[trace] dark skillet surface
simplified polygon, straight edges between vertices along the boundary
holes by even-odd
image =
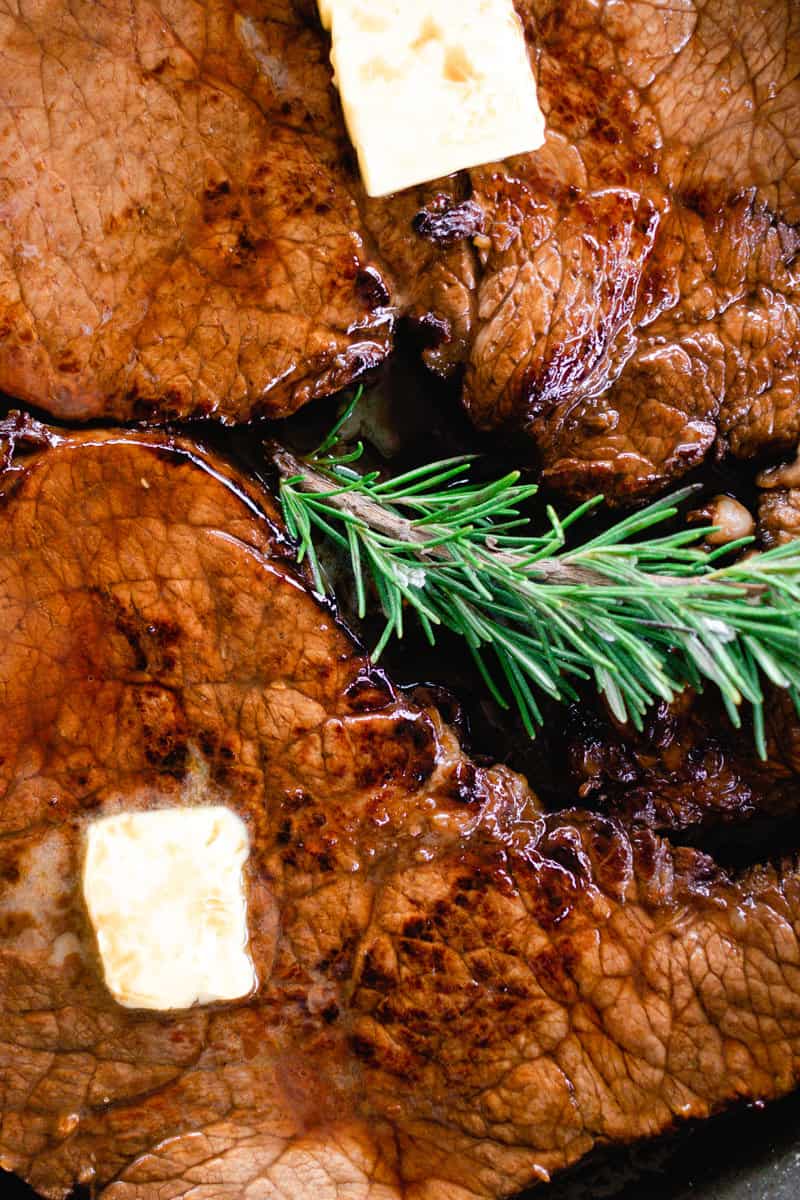
[[[537,1197],[550,1200],[723,1200],[794,1200],[800,1193],[800,1092],[763,1110],[749,1105],[657,1142],[596,1154],[546,1187],[525,1194],[520,1200]],[[421,442],[428,457],[459,452],[474,445],[474,437],[460,421],[452,422],[453,411],[446,397],[436,397],[432,414],[429,393],[424,404],[424,417],[420,418],[419,380],[403,376],[399,386],[403,415],[397,426],[407,425],[399,458],[419,458],[414,449]],[[274,426],[234,432],[211,431],[207,440],[256,466],[262,436],[288,433],[311,444],[330,419],[331,404],[316,407],[309,425],[311,432],[276,430]],[[37,1200],[37,1194],[14,1177],[0,1170],[0,1200]],[[511,733],[504,753],[510,765],[529,770],[536,786],[536,763],[547,755],[536,751],[527,762],[515,762],[519,744]],[[396,378],[387,384],[389,394],[383,419],[392,424],[397,418],[398,384]],[[490,745],[481,745],[493,732],[468,712],[478,751],[488,752]],[[402,682],[410,683],[405,647],[396,662],[386,661]],[[777,835],[766,853],[787,849],[786,832]],[[739,492],[749,499],[753,473],[739,479]],[[432,661],[428,678],[439,678],[443,673],[440,655],[437,670]],[[88,1200],[89,1192],[79,1189],[73,1200]],[[506,454],[500,460],[504,467],[519,457]],[[417,404],[409,403],[411,394],[417,396]],[[763,857],[760,847],[751,857]]]

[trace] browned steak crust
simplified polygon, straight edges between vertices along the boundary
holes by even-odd
[[[429,364],[444,374],[464,369],[464,401],[478,427],[523,429],[531,436],[552,483],[579,493],[604,489],[620,497],[648,491],[728,445],[738,455],[787,446],[800,432],[798,393],[800,198],[800,7],[791,0],[612,0],[520,0],[550,131],[542,151],[385,200],[367,201],[357,180],[331,81],[325,42],[309,2],[229,0],[219,3],[46,3],[29,10],[3,0],[0,30],[0,158],[7,166],[0,184],[0,387],[61,417],[215,414],[226,421],[287,413],[310,398],[340,388],[389,354],[395,318],[405,313],[424,330]]]
[[[618,496],[645,491],[699,462],[716,442],[740,455],[790,443],[800,430],[798,222],[800,218],[800,8],[785,0],[765,5],[723,1],[603,4],[528,0],[549,129],[548,143],[540,153],[471,176],[488,228],[466,384],[466,403],[481,427],[515,424],[533,435],[552,483],[589,493],[607,485]]]
[[[80,1179],[108,1200],[248,1200],[291,1196],[293,1200],[484,1200],[510,1193],[579,1158],[597,1144],[649,1135],[738,1099],[773,1097],[794,1086],[800,1067],[800,875],[793,861],[732,881],[697,852],[672,849],[649,831],[630,833],[619,821],[573,812],[545,818],[523,780],[507,771],[470,764],[435,712],[407,703],[373,672],[291,566],[271,499],[194,446],[152,435],[113,433],[62,436],[7,428],[0,506],[0,1159],[56,1199]],[[102,984],[77,885],[81,829],[90,817],[118,809],[218,801],[239,811],[251,830],[248,918],[261,987],[250,1002],[174,1014],[138,1013],[116,1006]]]
[[[758,483],[761,488],[759,506],[759,530],[762,542],[767,548],[785,544],[800,537],[800,447],[794,462],[777,466],[762,472],[758,478]]]
[[[767,760],[762,762],[756,753],[751,729],[734,730],[714,696],[700,697],[688,691],[670,705],[662,703],[652,708],[641,733],[594,711],[589,705],[575,706],[566,725],[564,747],[571,777],[584,803],[632,824],[665,831],[692,832],[733,825],[746,829],[753,818],[795,815],[800,809],[800,723],[789,695],[771,688],[766,701]]]
[[[0,159],[3,163],[0,271],[0,387],[65,418],[202,415],[242,421],[257,410],[280,416],[315,396],[337,390],[389,352],[392,318],[382,283],[371,277],[346,161],[347,146],[331,84],[325,44],[287,2],[205,4],[53,2],[29,9],[4,1],[0,8]]]

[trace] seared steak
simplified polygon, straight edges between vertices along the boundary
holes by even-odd
[[[678,4],[528,0],[535,40],[541,49],[539,74],[550,134],[541,153],[473,174],[474,195],[485,211],[486,244],[466,384],[466,403],[481,427],[512,423],[533,434],[552,482],[584,493],[608,486],[621,495],[643,491],[699,462],[715,443],[744,456],[766,446],[788,446],[800,431],[800,139],[800,7],[788,1],[696,0]]]
[[[784,544],[800,537],[800,447],[795,462],[769,469],[760,474],[757,481],[762,490],[759,505],[759,522],[761,539],[766,547]]]
[[[0,41],[0,159],[5,167],[0,185],[0,387],[62,417],[213,414],[242,421],[257,409],[281,415],[319,394],[337,390],[388,353],[392,320],[383,283],[369,266],[346,166],[347,149],[322,38],[297,18],[290,3],[178,4],[51,2],[29,11],[4,1]]]
[[[734,731],[714,697],[701,697],[685,691],[673,704],[654,705],[640,734],[629,726],[621,726],[587,704],[573,707],[565,727],[565,750],[571,774],[583,802],[630,823],[664,831],[698,831],[743,822],[756,817],[800,812],[800,724],[790,697],[785,692],[772,689],[766,703],[767,762],[758,760],[751,731]]]
[[[793,1087],[800,1069],[800,872],[792,860],[733,881],[705,857],[608,818],[573,811],[545,818],[524,781],[507,771],[472,765],[436,713],[405,701],[367,663],[294,569],[271,499],[196,447],[164,436],[118,433],[60,436],[35,426],[5,427],[0,516],[0,1164],[26,1176],[45,1197],[63,1197],[77,1180],[93,1184],[104,1200],[243,1200],[280,1196],[300,1200],[475,1200],[506,1195],[579,1158],[597,1144],[649,1135],[740,1098],[769,1098]],[[116,1006],[102,982],[77,883],[81,830],[101,812],[212,801],[230,805],[250,828],[249,923],[260,987],[251,1001],[173,1014],[139,1013]]]
[[[392,321],[405,313],[424,330],[429,364],[444,374],[465,366],[464,402],[480,428],[521,428],[531,435],[552,483],[580,492],[640,493],[689,468],[715,447],[742,455],[785,446],[800,433],[798,378],[800,205],[800,8],[789,0],[613,1],[519,0],[535,59],[550,133],[542,151],[386,200],[367,201],[353,167],[327,63],[327,48],[309,0],[225,0],[220,4],[51,2],[28,11],[7,0],[0,38],[1,141],[0,386],[63,417],[215,414],[227,420],[286,413],[312,397],[341,387],[390,352]]]

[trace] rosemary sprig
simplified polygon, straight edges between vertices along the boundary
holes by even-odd
[[[561,518],[548,506],[548,530],[532,535],[523,507],[538,491],[513,471],[488,485],[469,481],[469,456],[425,464],[398,477],[382,480],[378,471],[359,472],[353,465],[363,453],[360,444],[348,453],[336,453],[337,437],[358,399],[357,395],[322,445],[303,461],[278,448],[273,455],[281,477],[280,496],[286,523],[321,592],[329,590],[314,545],[320,533],[348,555],[354,578],[359,616],[367,614],[366,578],[370,578],[387,623],[372,656],[377,661],[391,637],[402,638],[407,613],[414,614],[432,645],[439,626],[464,637],[491,695],[506,708],[510,692],[531,737],[542,720],[537,692],[562,700],[576,698],[575,684],[592,679],[616,716],[641,728],[647,708],[656,700],[670,701],[689,684],[700,691],[707,681],[717,687],[732,721],[738,728],[742,704],[751,705],[757,751],[766,756],[763,679],[790,691],[800,712],[800,542],[724,564],[718,560],[752,539],[709,552],[701,543],[712,527],[695,527],[659,535],[649,532],[673,517],[693,488],[683,489],[621,520],[605,532],[569,549],[566,532],[603,498],[595,497]]]

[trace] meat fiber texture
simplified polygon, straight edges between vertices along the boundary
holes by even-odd
[[[332,83],[326,41],[311,0],[124,3],[1,0],[0,9],[0,214],[0,387],[62,418],[214,415],[227,422],[283,415],[316,396],[341,389],[391,353],[396,319],[407,316],[423,332],[432,369],[463,376],[463,400],[478,428],[525,430],[552,484],[579,493],[638,496],[681,474],[712,452],[742,455],[787,448],[799,434],[800,7],[790,0],[519,0],[549,131],[541,151],[382,200],[368,201],[360,185]]]
[[[800,871],[795,859],[730,878],[705,856],[618,820],[573,810],[545,817],[526,782],[507,770],[473,765],[435,711],[411,704],[375,671],[293,567],[272,499],[194,444],[132,431],[58,435],[32,423],[4,425],[0,500],[0,1162],[54,1200],[82,1181],[104,1200],[484,1200],[513,1194],[602,1145],[649,1136],[738,1100],[774,1098],[795,1086],[800,1068]],[[172,1013],[137,1012],[117,1006],[104,986],[78,883],[81,839],[87,820],[114,812],[210,802],[227,805],[247,823],[252,847],[246,875],[250,940],[260,986],[250,1000]]]
[[[785,544],[800,537],[800,445],[794,462],[776,466],[761,472],[757,481],[761,489],[759,507],[759,530],[762,542],[767,548]]]

